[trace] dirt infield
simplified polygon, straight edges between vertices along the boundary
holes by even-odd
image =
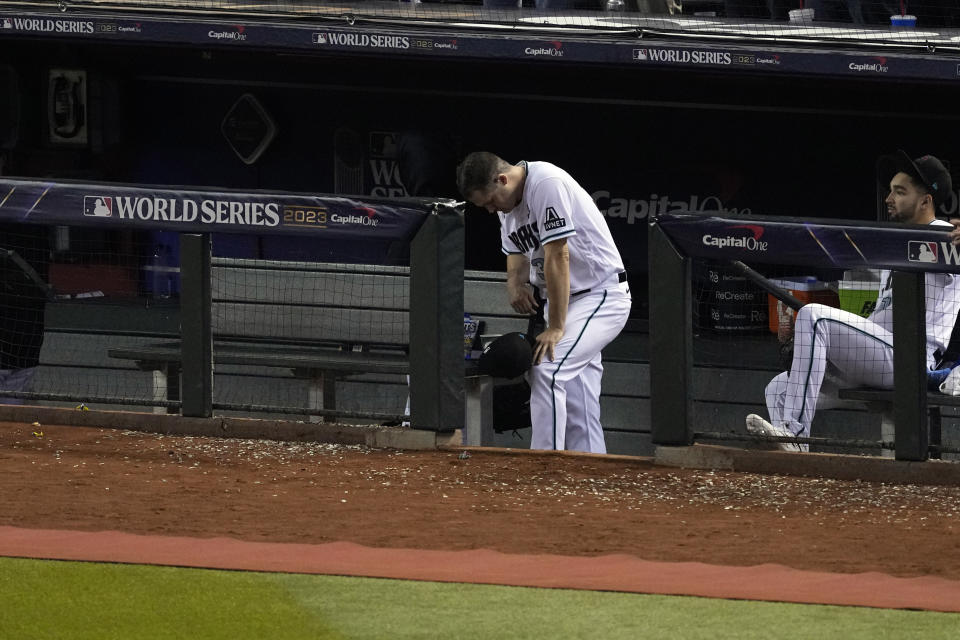
[[[589,556],[622,553],[653,561],[689,561],[736,566],[776,563],[799,569],[852,573],[873,571],[895,576],[936,576],[960,581],[960,488],[908,486],[664,468],[641,461],[474,452],[467,457],[454,452],[412,452],[337,445],[162,436],[129,431],[0,423],[0,479],[4,495],[0,526],[85,531],[117,530],[129,533],[208,538],[223,536],[251,542],[326,543],[344,541],[372,547],[449,550],[487,549],[509,553]]]

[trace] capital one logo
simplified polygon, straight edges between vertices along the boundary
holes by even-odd
[[[743,250],[765,252],[768,248],[768,242],[760,240],[764,233],[764,227],[757,225],[733,225],[728,227],[728,231],[744,229],[748,231],[750,235],[745,237],[741,236],[727,235],[722,236],[718,235],[705,234],[701,240],[704,245],[720,249],[730,248]]]

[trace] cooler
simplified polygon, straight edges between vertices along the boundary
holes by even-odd
[[[851,280],[841,280],[838,287],[840,308],[849,312],[866,317],[871,314],[875,306],[879,290],[879,282],[875,281]]]
[[[839,308],[840,304],[837,293],[833,291],[828,283],[820,281],[812,276],[800,276],[790,278],[770,280],[772,284],[789,291],[795,298],[805,303],[818,303]],[[781,315],[789,314],[791,321],[795,313],[773,296],[768,294],[768,319],[769,329],[772,333],[777,334]]]

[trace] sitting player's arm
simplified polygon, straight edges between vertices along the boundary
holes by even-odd
[[[508,254],[507,259],[507,287],[510,304],[518,313],[531,314],[535,313],[538,306],[529,281],[529,275],[530,263],[524,254]]]
[[[546,330],[538,336],[534,354],[534,362],[539,363],[544,354],[550,362],[554,357],[554,348],[563,336],[570,293],[569,251],[565,237],[544,244],[544,269],[549,307]]]

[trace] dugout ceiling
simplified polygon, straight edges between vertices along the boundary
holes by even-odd
[[[956,105],[960,83],[953,53],[898,52],[895,56],[862,49],[810,50],[650,40],[624,42],[573,37],[536,47],[563,51],[563,55],[527,55],[531,37],[491,39],[488,34],[419,32],[406,36],[458,46],[420,52],[355,46],[347,39],[313,42],[314,33],[359,33],[370,26],[326,28],[268,23],[237,25],[160,17],[51,15],[43,19],[90,23],[90,33],[14,28],[13,13],[0,12],[13,26],[0,30],[0,64],[18,89],[5,92],[0,130],[17,132],[7,158],[9,174],[133,183],[396,196],[456,196],[452,169],[465,151],[486,147],[509,159],[550,160],[568,169],[592,195],[605,215],[631,271],[646,270],[646,221],[651,213],[719,209],[730,213],[872,219],[877,217],[875,157],[901,147],[915,154],[929,152],[960,164]],[[225,135],[225,119],[244,95],[253,96],[276,130],[253,162],[242,161]],[[480,214],[467,216],[467,265],[472,268],[502,268],[495,220]],[[635,48],[725,53],[696,62],[633,60]],[[56,71],[83,72],[86,94],[58,90],[51,80]],[[80,105],[86,129],[82,140],[58,138],[56,128],[72,133]],[[61,122],[51,116],[58,107],[72,116]],[[956,195],[943,213],[960,213]],[[210,32],[246,35],[244,39],[208,36]],[[850,65],[879,65],[880,70],[851,69]]]

